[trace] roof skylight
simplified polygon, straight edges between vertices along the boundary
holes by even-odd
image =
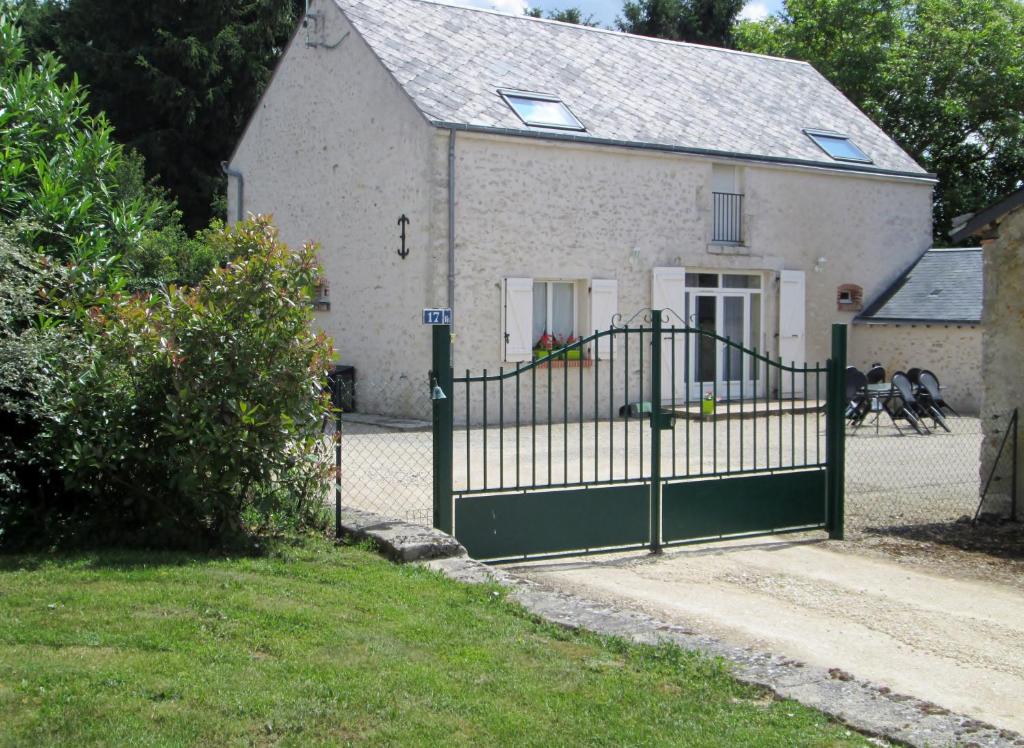
[[[805,134],[828,155],[835,160],[870,163],[873,161],[862,150],[851,141],[849,137],[836,132],[805,129]]]
[[[528,126],[581,131],[586,129],[583,125],[557,96],[519,91],[499,90],[500,95],[520,119]]]

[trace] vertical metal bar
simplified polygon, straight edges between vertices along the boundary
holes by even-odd
[[[783,368],[784,364],[781,354],[778,358],[778,371],[779,375],[778,380],[779,384],[778,391],[778,415],[779,419],[778,460],[778,467],[782,468],[782,463],[784,451],[784,419],[783,415],[784,393],[784,375],[785,373]]]
[[[598,357],[599,337],[595,329],[594,345],[593,349],[594,353],[594,360],[592,361],[593,375],[594,405],[593,423],[594,429],[594,464],[593,479],[595,482],[599,480],[599,462],[598,458],[599,452],[599,372]]]
[[[686,467],[685,474],[688,478],[691,470],[690,463],[690,430],[691,426],[690,401],[690,380],[691,376],[690,367],[690,346],[692,338],[692,334],[689,330],[689,325],[687,324],[683,326],[686,331],[684,339],[684,400],[686,417],[685,424],[686,430],[685,453]],[[699,427],[702,429],[702,422],[698,416],[697,422]],[[688,314],[688,309],[683,311]]]
[[[766,350],[765,371],[765,395],[764,399],[766,419],[765,426],[765,436],[766,442],[765,449],[766,469],[771,469],[770,460],[771,450],[770,446],[771,436],[771,397],[770,393],[772,368],[773,362],[768,358]]]
[[[504,488],[504,449],[503,445],[504,439],[504,384],[503,367],[499,367],[499,377],[498,381],[499,389],[499,484],[498,488]]]
[[[516,384],[515,389],[516,407],[515,430],[515,459],[516,481],[516,488],[519,488],[521,483],[520,470],[520,421],[521,417],[520,412],[521,403],[520,392],[521,362],[516,362],[515,380]]]
[[[582,485],[584,481],[584,461],[583,457],[584,437],[584,415],[583,400],[584,378],[583,356],[582,343],[578,341],[576,346],[579,353],[578,367],[579,377],[578,402],[579,412],[579,481]]]
[[[644,383],[645,379],[644,362],[644,329],[642,324],[638,329],[639,335],[639,395],[638,402],[642,405],[644,402]],[[643,478],[644,468],[644,433],[642,413],[641,411],[641,417],[637,419],[639,446],[639,463],[640,477]],[[652,416],[655,405],[652,401],[649,418]]]
[[[568,457],[568,392],[569,388],[568,379],[568,355],[567,348],[562,362],[563,364],[563,485],[567,485]]]
[[[661,552],[661,515],[662,511],[661,460],[661,385],[662,325],[661,310],[652,310],[651,392],[652,404],[649,421],[651,431],[650,484],[650,495],[649,508],[651,553]]]
[[[552,485],[552,399],[552,387],[553,383],[552,368],[552,364],[550,360],[546,363],[548,383],[547,381],[547,481],[546,485]]]
[[[441,399],[432,399],[433,431],[432,457],[433,477],[433,527],[451,535],[454,529],[452,485],[453,467],[453,373],[451,365],[451,338],[450,325],[432,326],[432,371],[434,384],[445,396]]]
[[[822,405],[820,395],[820,377],[821,371],[820,362],[815,362],[816,396],[815,419],[816,455],[816,462],[819,466],[824,463],[821,447],[821,426],[820,421]]]
[[[609,458],[608,462],[609,480],[614,480],[614,433],[615,423],[614,418],[615,414],[614,409],[614,333],[609,332],[609,373],[608,378],[609,404]]]
[[[671,342],[670,349],[670,377],[671,407],[674,413],[676,407],[676,391],[675,387],[676,375],[676,358],[675,354],[676,336],[676,329],[674,320],[670,330],[670,338]],[[673,478],[677,475],[676,456],[676,443],[677,435],[674,428],[671,435],[672,453],[671,461]]]
[[[532,361],[531,370],[531,486],[535,487],[537,483],[536,436],[537,421],[536,398],[537,391],[536,384],[536,363]]]
[[[468,368],[465,373],[465,382],[464,384],[466,396],[466,420],[465,424],[466,440],[466,491],[470,490],[471,486],[471,456],[472,452],[471,447],[471,430],[470,426],[471,422],[470,416],[471,404],[470,370]]]
[[[803,453],[803,464],[805,467],[808,463],[808,447],[807,424],[808,417],[807,410],[807,402],[809,395],[809,389],[807,381],[808,368],[806,362],[804,362],[803,379],[804,406],[802,415],[803,429],[803,440],[804,444]]]
[[[760,376],[760,361],[758,357],[758,350],[756,346],[753,348],[754,354],[753,362],[756,369],[756,374],[753,380],[752,425],[752,454],[753,468],[757,470],[757,424],[759,416],[757,410],[758,397],[757,393],[758,385],[763,380]]]
[[[1014,408],[1012,419],[1013,437],[1012,474],[1011,499],[1011,520],[1017,521],[1018,497],[1018,436],[1019,432],[1018,419],[1018,409]]]
[[[717,474],[718,470],[717,435],[717,426],[718,420],[717,416],[718,398],[717,386],[718,378],[717,366],[713,378],[712,389],[715,412],[712,417],[712,474]],[[717,339],[711,336],[712,345],[717,345]]]
[[[828,459],[829,464],[826,470],[829,490],[826,516],[829,538],[841,540],[844,536],[845,460],[844,429],[843,377],[845,372],[847,355],[847,343],[846,326],[842,324],[832,324],[832,356],[830,360],[830,376],[828,381],[827,402],[827,427],[830,438]]]
[[[795,361],[791,362],[793,367],[790,372],[791,376],[791,395],[790,399],[791,409],[790,427],[791,435],[791,459],[790,466],[795,466],[795,460],[796,435],[795,414],[795,406],[796,402],[795,393]]]
[[[483,371],[482,381],[483,395],[482,411],[483,419],[483,445],[482,449],[483,467],[483,487],[486,491],[488,487],[488,454],[487,447],[488,425],[487,390],[487,385],[488,381],[486,367]]]
[[[624,478],[629,479],[629,432],[630,428],[629,413],[629,345],[630,341],[629,336],[629,328],[628,324],[624,326],[624,364],[623,368],[624,378],[624,398],[627,416],[624,425]]]
[[[725,347],[726,358],[725,363],[726,373],[726,377],[725,381],[726,385],[726,473],[730,472],[731,464],[731,381],[731,346],[730,344],[731,338],[727,337],[727,341]]]
[[[739,395],[739,468],[741,471],[745,469],[744,456],[744,431],[745,427],[744,410],[744,395],[745,369],[744,362],[749,356],[748,350],[742,348],[741,355],[741,365]]]

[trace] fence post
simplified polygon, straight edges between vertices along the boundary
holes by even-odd
[[[845,488],[845,373],[847,357],[847,330],[845,324],[832,324],[831,356],[828,362],[827,393],[826,407],[827,489],[826,523],[830,538],[840,540],[844,538]]]
[[[1019,413],[1017,408],[1015,408],[1012,417],[1013,439],[1012,474],[1011,503],[1011,521],[1017,521],[1018,509],[1018,461],[1019,447],[1018,443],[1019,433]]]
[[[340,405],[341,401],[341,374],[335,374],[332,383],[332,405],[335,415],[335,429],[334,433],[335,453],[335,539],[340,541],[342,534],[342,519],[341,515],[342,495],[341,481],[342,461],[342,410]]]
[[[652,553],[661,553],[661,512],[662,504],[661,467],[661,427],[662,423],[661,402],[662,326],[662,311],[655,308],[652,312],[652,353],[650,361],[651,369],[651,411],[649,417],[651,434],[650,497],[649,505],[650,519],[650,541]]]
[[[433,325],[432,330],[432,369],[430,375],[433,423],[432,431],[433,477],[433,527],[449,534],[453,532],[452,481],[453,459],[453,373],[451,355],[451,329],[449,325]]]

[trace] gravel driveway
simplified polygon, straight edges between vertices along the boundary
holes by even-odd
[[[727,642],[784,655],[806,663],[847,672],[891,689],[1014,731],[1024,732],[1024,594],[1019,587],[973,579],[958,579],[933,573],[927,566],[846,552],[851,542],[775,538],[726,542],[673,550],[656,557],[639,554],[521,564],[509,570],[549,587],[643,613],[718,637]]]

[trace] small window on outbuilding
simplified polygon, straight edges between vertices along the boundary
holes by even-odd
[[[499,90],[500,95],[518,117],[528,126],[570,130],[585,131],[585,127],[559,98],[553,95],[518,91]]]
[[[835,160],[871,163],[872,161],[859,147],[852,142],[848,136],[836,132],[805,129],[804,133],[827,154]]]
[[[854,284],[843,284],[838,287],[837,292],[837,307],[839,311],[858,311],[862,309],[863,305],[863,290],[861,286]]]

